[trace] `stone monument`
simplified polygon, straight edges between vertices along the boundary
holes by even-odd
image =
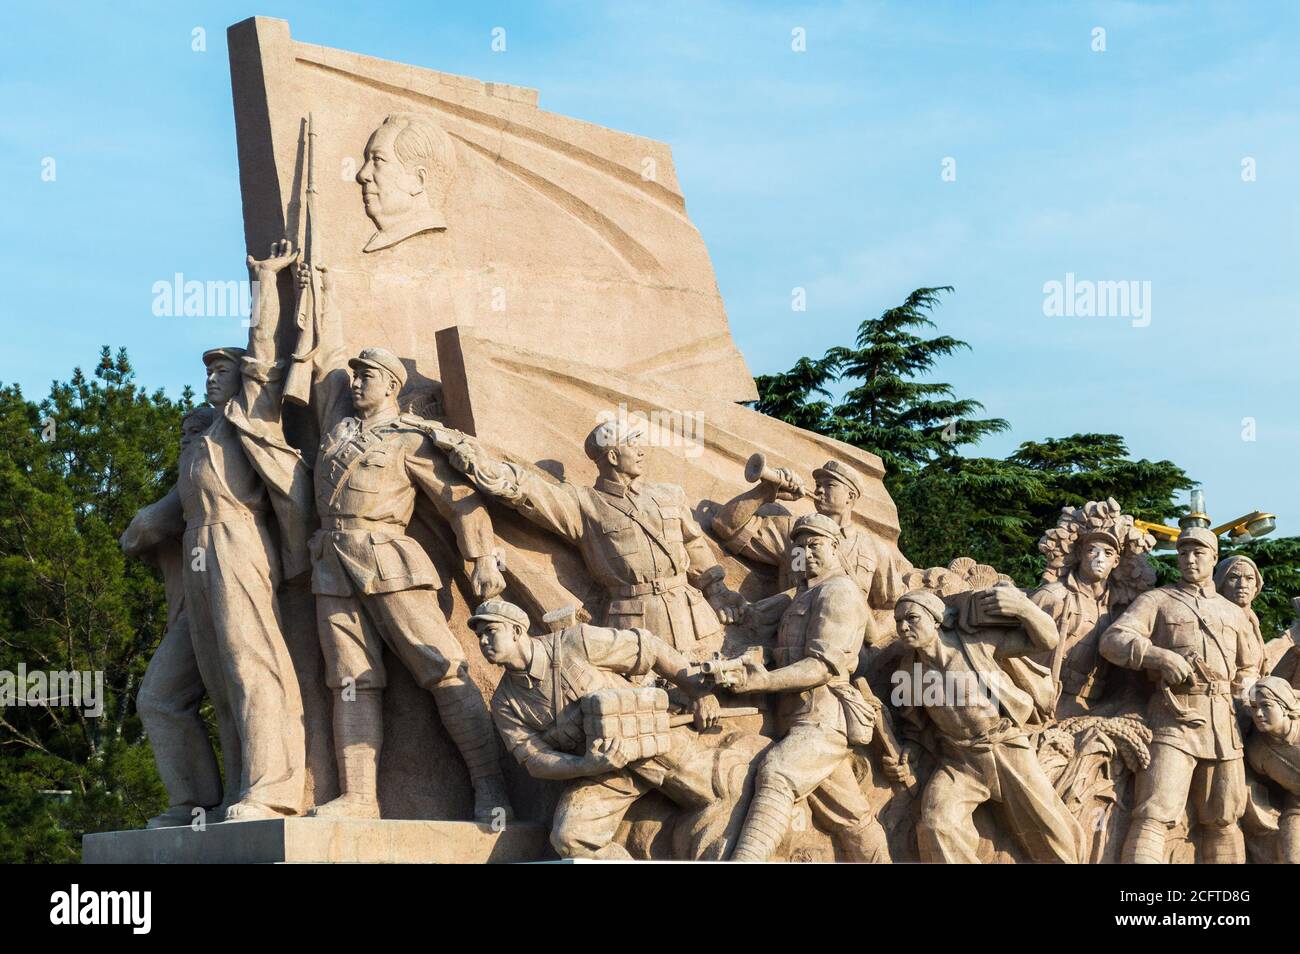
[[[478,862],[659,859],[760,861],[1103,862],[1297,860],[1300,730],[1294,638],[1270,650],[1250,606],[1265,582],[1249,559],[1217,560],[1216,534],[1191,526],[1178,539],[1179,584],[1154,589],[1153,540],[1115,499],[1067,507],[1038,544],[1047,566],[1033,591],[959,553],[945,567],[914,568],[900,551],[898,519],[878,457],[749,409],[757,390],[731,335],[706,248],[688,216],[668,146],[541,110],[537,93],[294,41],[285,21],[255,18],[229,28],[229,45],[248,262],[261,289],[247,342],[206,351],[208,405],[185,417],[178,487],[138,514],[121,541],[127,554],[158,563],[168,588],[169,620],[137,700],[171,804],[142,831],[87,834],[85,862]],[[219,765],[199,709],[210,698],[223,751]]]

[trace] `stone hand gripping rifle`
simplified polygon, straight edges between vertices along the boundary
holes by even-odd
[[[305,407],[310,399],[313,374],[313,359],[317,351],[319,342],[320,296],[316,265],[322,261],[318,222],[315,206],[314,158],[316,134],[312,115],[308,114],[306,122],[305,228],[299,242],[309,279],[308,285],[299,292],[296,320],[298,337],[286,376],[284,388],[284,400]]]

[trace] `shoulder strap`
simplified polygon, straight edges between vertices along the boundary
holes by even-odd
[[[1168,591],[1173,598],[1192,611],[1201,630],[1219,651],[1224,660],[1228,670],[1228,677],[1232,678],[1236,670],[1236,654],[1229,654],[1219,640],[1218,636],[1206,623],[1194,604],[1188,602],[1188,596],[1176,588],[1172,588]]]
[[[635,522],[660,549],[665,553],[673,567],[675,573],[681,572],[676,556],[665,540],[660,536],[658,532],[641,518],[632,507],[625,508],[619,505],[602,493],[600,498],[612,508]]]
[[[551,705],[554,716],[558,720],[560,712],[563,706],[562,675],[563,637],[567,630],[560,630],[554,634],[552,642],[551,675]]]

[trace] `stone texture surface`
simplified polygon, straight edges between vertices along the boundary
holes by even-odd
[[[305,118],[311,113],[317,137],[317,208],[342,308],[350,315],[349,342],[353,349],[380,344],[409,360],[418,386],[431,387],[439,377],[433,333],[441,328],[477,326],[503,343],[668,380],[736,401],[754,398],[753,382],[728,332],[725,311],[704,243],[688,216],[668,145],[538,109],[536,91],[466,78],[294,41],[284,20],[254,18],[229,28],[229,40],[246,238],[252,250],[301,233]],[[446,229],[422,233],[375,253],[362,252],[376,227],[366,215],[357,181],[367,140],[388,114],[410,111],[432,119],[454,142],[455,169],[444,205]]]
[[[406,864],[503,863],[535,860],[542,856],[546,838],[543,827],[534,823],[514,822],[501,832],[469,822],[413,820],[337,820],[306,818],[289,818],[209,826],[204,832],[185,827],[87,834],[83,843],[83,864],[130,864],[329,863]]]

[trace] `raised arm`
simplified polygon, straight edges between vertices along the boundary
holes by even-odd
[[[451,464],[470,479],[478,489],[516,510],[532,522],[576,544],[583,532],[582,506],[577,489],[567,482],[553,482],[519,465],[499,460],[488,454],[478,441],[466,434],[448,429],[435,438],[435,443],[446,452]]]
[[[765,481],[735,498],[727,504],[712,518],[709,527],[730,553],[767,565],[780,566],[785,558],[788,539],[795,517],[777,502],[786,499],[794,499],[800,490],[781,490]],[[782,470],[788,477],[789,486],[802,488],[796,475],[789,471]]]
[[[286,239],[273,244],[267,259],[257,260],[251,254],[247,258],[247,263],[256,286],[255,309],[250,321],[248,342],[241,369],[242,377],[241,391],[237,399],[248,419],[280,425],[283,384],[286,361],[276,359],[276,346],[279,330],[286,319],[281,304],[278,286],[279,273],[299,260],[299,254]]]
[[[316,265],[316,290],[320,298],[313,303],[310,297],[314,294],[311,279],[311,268],[301,263],[297,273],[298,295],[307,297],[309,316],[314,305],[316,316],[314,347],[298,359],[312,362],[312,387],[311,402],[315,409],[319,433],[323,438],[344,418],[352,415],[351,378],[342,327],[342,318],[335,307],[332,288],[333,275],[325,265]]]
[[[994,655],[1000,659],[1052,651],[1058,645],[1060,637],[1055,621],[1028,596],[1015,586],[1004,585],[993,587],[974,596],[982,602],[983,609],[990,615],[1016,618],[1021,623],[1018,628],[1007,630],[997,644]]]

